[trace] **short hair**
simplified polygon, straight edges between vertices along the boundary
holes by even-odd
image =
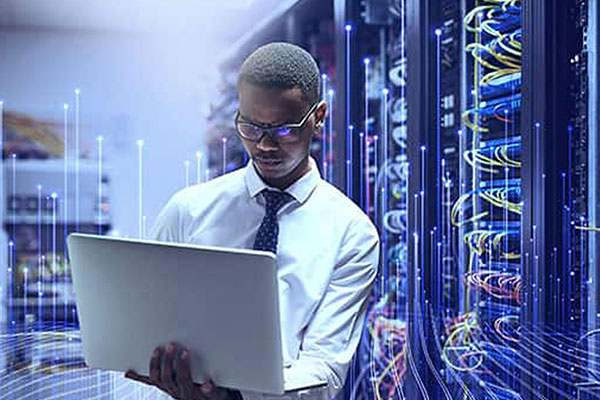
[[[321,80],[318,65],[310,53],[298,46],[290,43],[280,42],[274,42],[259,47],[247,57],[241,66],[238,81],[238,85],[244,82],[265,88],[277,88],[284,89],[299,88],[305,98],[311,104],[317,102],[321,96]]]

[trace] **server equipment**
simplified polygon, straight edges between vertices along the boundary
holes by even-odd
[[[81,159],[76,170],[73,162],[66,165],[59,159],[37,160],[33,159],[23,160],[14,157],[4,160],[2,198],[6,259],[3,263],[6,269],[3,273],[3,331],[12,343],[4,354],[8,370],[15,370],[34,365],[59,365],[82,366],[81,354],[73,349],[72,344],[76,342],[78,324],[66,245],[66,236],[73,232],[104,234],[110,229],[111,219],[109,199],[108,176],[100,171],[96,162]],[[56,336],[52,346],[48,341],[48,335]],[[69,346],[69,351],[59,351]]]
[[[596,265],[597,164],[597,97],[594,85],[597,73],[597,3],[584,1],[548,2],[506,0],[459,1],[447,0],[439,2],[407,0],[407,12],[409,200],[408,314],[408,368],[401,394],[407,398],[535,399],[598,399],[598,273]]]
[[[336,91],[329,100],[334,109],[325,135],[314,146],[323,175],[361,206],[378,227],[382,245],[380,270],[370,301],[362,339],[341,398],[356,399],[535,399],[600,399],[600,323],[598,215],[598,120],[598,3],[585,0],[366,0],[358,1],[334,0],[328,9],[334,20],[329,43],[334,42],[335,60],[326,71]],[[221,150],[226,148],[219,137],[215,169],[227,170]],[[292,18],[282,17],[279,26],[295,27]],[[283,37],[263,31],[262,42]],[[304,43],[295,35],[282,36],[288,40]],[[296,10],[311,1],[300,1]],[[232,115],[235,105],[223,115]]]

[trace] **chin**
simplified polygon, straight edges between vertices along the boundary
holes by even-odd
[[[288,167],[283,161],[275,162],[264,162],[259,159],[254,161],[257,168],[260,173],[263,177],[275,178],[284,177],[292,171]]]
[[[286,182],[290,180],[296,180],[298,173],[297,169],[301,166],[301,160],[293,159],[282,160],[277,163],[269,163],[261,162],[260,158],[253,160],[260,175],[265,181],[272,181],[269,183],[274,184],[277,182]]]
[[[266,179],[275,179],[282,178],[288,175],[291,172],[282,170],[281,171],[270,169],[264,169],[259,167],[258,170],[260,173],[261,177],[265,178]]]

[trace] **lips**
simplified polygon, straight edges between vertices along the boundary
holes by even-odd
[[[262,167],[269,168],[273,168],[278,166],[282,163],[282,159],[266,158],[255,158],[256,162]]]
[[[254,159],[261,162],[280,162],[283,160],[279,157],[269,156],[257,156],[259,155],[255,156],[254,155]]]

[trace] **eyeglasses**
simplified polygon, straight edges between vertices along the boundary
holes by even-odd
[[[299,140],[301,130],[310,116],[316,109],[318,105],[316,101],[301,121],[295,124],[288,124],[270,127],[259,126],[249,122],[240,121],[240,115],[239,111],[236,113],[235,122],[238,134],[243,138],[250,141],[256,142],[260,141],[265,133],[276,143],[292,143]]]

